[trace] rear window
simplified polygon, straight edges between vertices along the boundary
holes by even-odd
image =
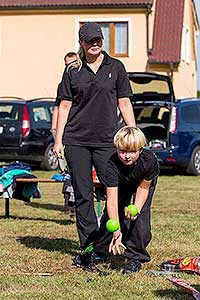
[[[134,78],[130,80],[131,86],[134,93],[135,94],[151,93],[168,94],[170,93],[169,86],[167,81],[160,80],[148,78]]]
[[[20,105],[14,104],[0,104],[0,120],[19,120],[19,117]]]
[[[182,120],[186,123],[199,124],[200,122],[200,104],[198,103],[194,104],[186,105],[181,109],[181,116]]]
[[[37,123],[39,122],[50,123],[51,121],[51,113],[52,115],[50,108],[42,106],[36,106],[38,107],[33,107],[33,121]]]
[[[147,106],[146,106],[138,108],[136,107],[135,106],[134,111],[137,123],[148,122],[161,122],[169,119],[169,109],[165,107],[159,107]]]
[[[41,102],[41,103],[34,104],[36,103],[31,103],[31,111],[32,109],[31,117],[32,121],[39,126],[39,124],[41,124],[49,126],[49,123],[50,125],[52,119],[52,115],[54,103],[52,103],[52,105],[47,103]]]

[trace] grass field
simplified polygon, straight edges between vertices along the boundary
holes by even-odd
[[[95,273],[85,272],[72,266],[71,261],[74,255],[80,252],[75,223],[75,219],[65,216],[63,209],[63,198],[61,192],[62,184],[40,184],[42,199],[33,199],[29,205],[25,205],[23,201],[12,200],[10,207],[11,219],[4,219],[4,203],[1,198],[0,206],[0,299],[9,300],[35,299],[40,300],[52,299],[61,300],[65,299],[76,300],[123,300],[127,299],[140,300],[167,300],[171,299],[180,300],[188,300],[193,299],[191,295],[175,287],[164,278],[148,276],[145,271],[151,269],[157,269],[156,264],[168,259],[184,256],[200,256],[200,177],[184,176],[160,176],[152,208],[152,227],[153,239],[148,248],[153,260],[144,266],[141,272],[128,277],[123,276],[120,272],[120,262],[116,264],[116,259],[112,260],[112,264],[105,264],[98,267],[103,273]],[[198,289],[200,289],[200,276],[196,275],[183,274],[180,276],[190,282]],[[35,171],[34,173],[40,177],[50,178],[53,173],[49,172]],[[115,268],[111,267],[115,263]]]

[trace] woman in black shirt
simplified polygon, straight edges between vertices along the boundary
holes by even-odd
[[[130,84],[123,64],[118,60],[110,57],[107,53],[102,50],[102,45],[103,35],[100,26],[95,23],[86,23],[79,29],[79,41],[81,49],[80,55],[81,65],[79,68],[74,68],[64,73],[62,81],[62,99],[59,109],[59,114],[54,151],[58,157],[62,155],[62,142],[65,146],[65,155],[70,169],[75,198],[77,227],[81,246],[84,250],[94,241],[98,239],[99,229],[93,201],[92,165],[95,167],[99,180],[104,184],[104,179],[106,163],[114,151],[113,142],[113,137],[117,130],[117,106],[119,108],[126,124],[135,126],[135,122],[132,105],[129,98],[132,94]]]

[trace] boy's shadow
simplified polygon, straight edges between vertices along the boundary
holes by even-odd
[[[24,245],[28,248],[37,249],[43,249],[51,252],[58,251],[64,254],[69,254],[73,256],[77,255],[77,251],[80,250],[80,246],[79,246],[78,242],[69,239],[59,238],[54,239],[46,238],[38,236],[27,236],[23,237],[19,237],[15,240],[20,243]]]

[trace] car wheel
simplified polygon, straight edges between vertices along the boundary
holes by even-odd
[[[58,161],[56,157],[53,152],[53,144],[50,144],[47,148],[45,152],[43,161],[41,163],[40,167],[45,170],[54,170],[58,169]]]
[[[194,175],[200,175],[200,146],[196,146],[198,147],[195,147],[192,153],[190,161],[188,167],[186,171],[187,171],[187,173]]]

